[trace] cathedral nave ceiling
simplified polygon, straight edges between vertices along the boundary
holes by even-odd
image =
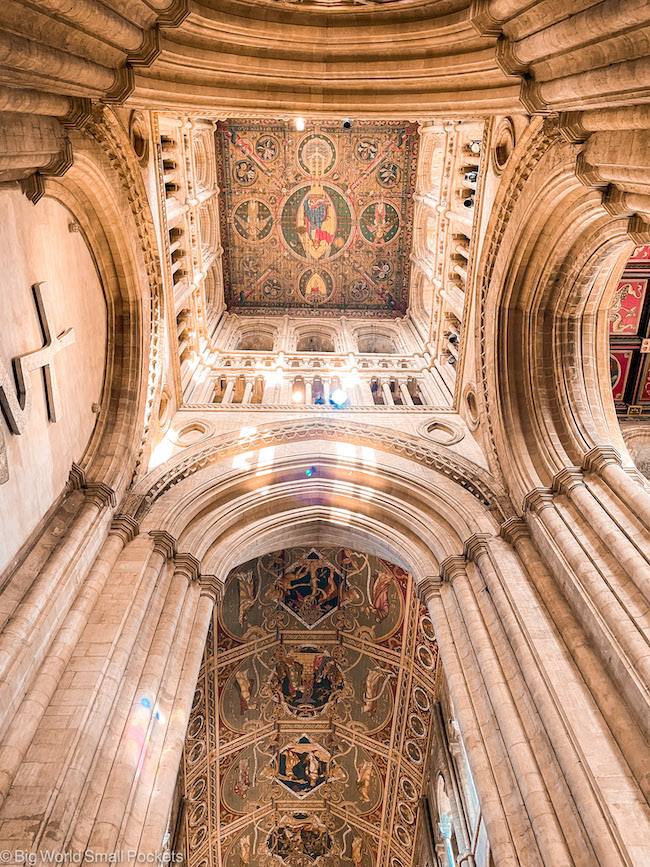
[[[191,865],[215,864],[218,851],[225,867],[320,867],[375,867],[411,867],[418,817],[418,800],[424,785],[433,706],[437,685],[438,655],[432,625],[407,572],[381,559],[345,549],[305,547],[281,550],[248,562],[232,571],[206,651],[190,723],[185,756],[188,835]]]

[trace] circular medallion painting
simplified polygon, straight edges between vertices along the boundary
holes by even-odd
[[[315,177],[322,177],[328,174],[334,166],[336,159],[336,150],[333,141],[327,136],[321,133],[314,133],[306,136],[299,144],[297,154],[298,164],[305,174]]]
[[[387,188],[396,187],[399,183],[401,179],[401,169],[395,164],[391,162],[383,162],[377,170],[377,179],[381,185]]]
[[[242,239],[252,242],[258,242],[267,238],[273,227],[273,221],[270,209],[262,200],[252,199],[240,203],[234,211],[233,220],[235,229]]]
[[[365,208],[360,217],[359,226],[363,238],[371,244],[376,245],[385,245],[394,239],[399,231],[400,223],[399,216],[396,209],[388,203],[379,201],[372,203]]]
[[[271,162],[276,159],[280,151],[278,140],[274,136],[268,135],[264,135],[257,139],[255,147],[256,154],[263,162]]]
[[[353,230],[352,210],[348,201],[338,189],[331,185],[316,183],[298,186],[289,195],[282,208],[280,222],[282,239],[288,248],[299,258],[309,261],[332,259],[343,251],[350,241]]]
[[[334,290],[333,276],[323,269],[309,269],[301,274],[299,281],[299,291],[302,298],[310,304],[317,305],[324,303],[330,299]]]
[[[241,159],[236,162],[233,168],[233,176],[236,183],[245,186],[249,186],[254,183],[257,178],[257,170],[252,162],[247,159]]]
[[[379,152],[379,144],[375,139],[364,137],[359,140],[356,145],[355,152],[357,157],[361,162],[370,163],[376,158]]]
[[[408,800],[415,801],[417,798],[417,791],[414,785],[410,779],[405,777],[401,781],[400,785],[403,793]]]

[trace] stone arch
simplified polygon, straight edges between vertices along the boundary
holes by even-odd
[[[159,399],[163,297],[159,263],[153,225],[138,164],[125,132],[111,112],[106,110],[103,118],[89,124],[84,135],[76,132],[72,138],[75,154],[74,166],[63,177],[47,179],[44,192],[68,208],[84,235],[95,261],[105,292],[108,309],[108,345],[115,347],[107,361],[103,401],[98,422],[80,466],[85,481],[107,485],[119,493],[126,489],[144,449],[149,426]]]
[[[612,444],[624,451],[609,388],[607,328],[609,306],[623,263],[633,246],[627,218],[613,217],[603,207],[600,193],[583,185],[575,175],[575,148],[562,141],[552,122],[533,122],[518,145],[520,158],[505,169],[484,247],[487,252],[478,279],[482,297],[477,331],[484,382],[481,428],[494,454],[501,454],[501,466],[517,500],[538,484],[547,485],[564,466],[582,465],[586,454],[597,445]],[[513,452],[505,443],[515,441],[521,444],[517,463],[507,464]]]

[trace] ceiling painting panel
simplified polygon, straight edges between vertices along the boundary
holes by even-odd
[[[621,415],[647,416],[650,412],[650,383],[649,379],[650,337],[650,293],[647,288],[650,281],[650,244],[636,247],[626,266],[614,293],[609,313],[610,370],[613,396],[617,412]]]
[[[385,121],[355,121],[347,131],[340,122],[318,122],[300,133],[287,121],[228,121],[220,124],[217,132],[225,297],[229,310],[240,313],[307,313],[389,316],[402,316],[407,310],[414,194],[418,143],[417,124]]]
[[[185,790],[188,803],[187,834],[191,867],[390,867],[411,867],[419,804],[424,785],[431,732],[431,716],[437,688],[438,656],[432,625],[407,573],[386,561],[346,549],[304,547],[280,551],[252,560],[230,573],[219,609],[213,646],[206,651],[185,745]]]

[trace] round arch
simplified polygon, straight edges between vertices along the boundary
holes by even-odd
[[[608,368],[608,311],[618,278],[633,245],[627,218],[611,216],[603,207],[601,192],[583,185],[575,173],[576,148],[563,141],[552,121],[533,122],[518,145],[520,158],[506,168],[489,224],[479,282],[481,305],[477,328],[483,377],[483,434],[517,502],[536,486],[551,484],[554,475],[566,466],[582,466],[586,454],[596,446],[611,445],[626,454],[612,402]]]

